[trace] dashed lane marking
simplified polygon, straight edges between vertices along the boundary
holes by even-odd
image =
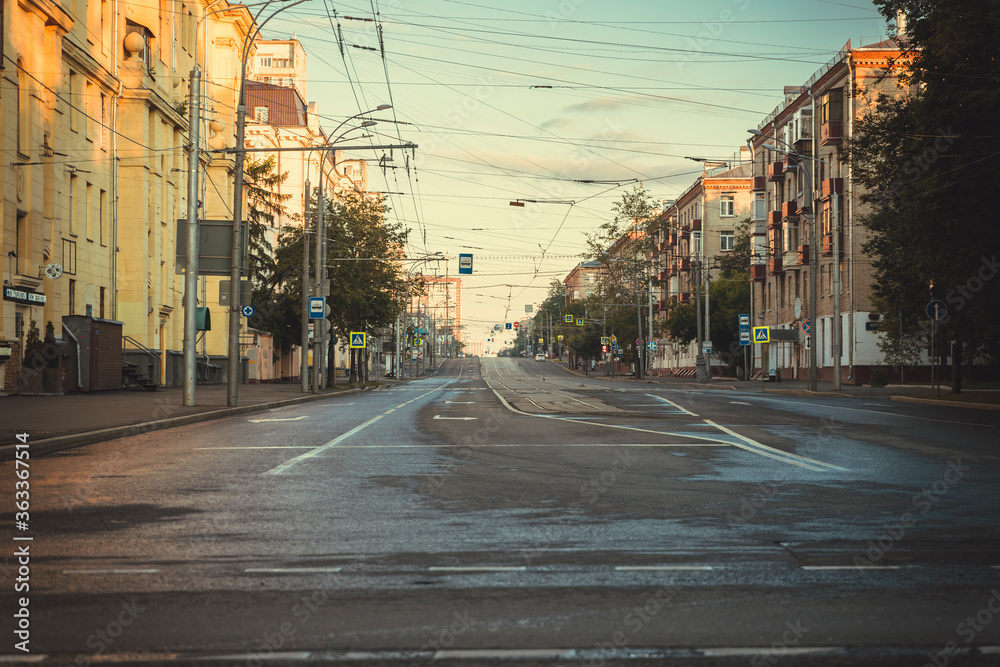
[[[713,566],[697,565],[660,565],[658,566],[616,566],[615,571],[713,571]]]
[[[152,574],[159,573],[160,569],[81,569],[77,570],[64,570],[62,574],[89,575],[116,574]]]
[[[285,422],[302,420],[307,418],[306,414],[301,416],[292,418],[273,418],[257,419],[253,419],[247,420],[252,423],[277,422]]]
[[[847,565],[840,566],[834,565],[829,565],[825,566],[801,566],[801,569],[813,571],[827,571],[850,570],[899,570],[901,566],[889,565],[869,565],[871,566]]]
[[[221,446],[219,447],[204,447],[194,448],[194,451],[205,450],[276,450],[299,449],[311,449],[313,446]]]
[[[340,567],[302,567],[298,568],[248,568],[243,571],[246,573],[263,573],[286,574],[332,573],[338,573],[343,569]]]
[[[475,572],[518,572],[527,570],[525,566],[432,566],[427,569],[431,572],[456,572],[460,573]]]

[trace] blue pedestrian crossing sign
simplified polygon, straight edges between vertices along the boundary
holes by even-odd
[[[567,323],[572,323],[574,318],[572,314],[566,314],[564,317],[564,321]]]
[[[770,343],[770,327],[766,326],[761,327],[753,327],[753,339],[754,343]]]
[[[584,324],[584,319],[582,318],[577,318],[576,323],[577,326],[583,326]]]
[[[363,349],[367,347],[367,332],[350,332],[350,348],[356,349],[359,348]]]
[[[608,337],[601,337],[601,344],[604,345],[608,345],[610,342],[610,338]]]

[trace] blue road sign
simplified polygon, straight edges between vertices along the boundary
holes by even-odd
[[[325,307],[325,301],[324,297],[310,297],[309,302],[309,315],[310,319],[321,319],[324,317]]]
[[[473,254],[459,254],[459,274],[473,274]]]
[[[749,330],[750,326],[750,314],[739,314],[739,326],[740,330]]]
[[[583,326],[584,324],[584,319],[582,318],[577,318],[576,323],[577,326]]]
[[[926,311],[927,316],[932,320],[940,321],[946,317],[948,310],[946,304],[940,300],[932,300],[927,304]]]
[[[509,330],[512,329],[512,323],[508,322],[506,323],[505,324],[505,329]]]
[[[802,332],[806,335],[811,335],[811,320],[804,320],[801,325]]]
[[[766,326],[761,327],[753,327],[753,341],[756,343],[770,343],[770,327]]]
[[[241,308],[241,312],[243,316],[248,318],[253,316],[255,313],[255,308],[251,305],[246,305]]]
[[[748,330],[742,330],[738,333],[740,333],[740,346],[747,346],[751,344],[751,332]]]
[[[350,348],[365,348],[367,345],[367,332],[350,332]]]

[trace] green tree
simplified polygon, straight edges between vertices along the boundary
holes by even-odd
[[[751,222],[749,216],[736,224],[734,232],[734,250],[714,256],[715,264],[719,269],[722,278],[742,278],[749,281],[749,270],[752,252],[751,237]]]
[[[871,236],[863,248],[872,256],[875,273],[874,300],[883,318],[880,346],[891,362],[912,359],[926,323],[925,306],[932,297],[946,301],[951,312],[941,337],[952,340],[953,392],[961,391],[962,358],[989,355],[995,365],[1000,357],[1000,319],[994,314],[1000,298],[1000,269],[992,252],[1000,245],[1000,228],[991,217],[996,181],[996,157],[1000,155],[1000,135],[996,131],[996,120],[1000,115],[1000,58],[996,58],[996,45],[1000,40],[1000,0],[875,0],[879,11],[890,21],[900,12],[906,13],[906,34],[899,37],[905,49],[898,65],[910,63],[901,80],[901,88],[879,98],[873,112],[858,122],[848,147],[854,181],[866,190],[862,198],[871,211],[861,219]]]

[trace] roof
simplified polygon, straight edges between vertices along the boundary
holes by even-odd
[[[266,107],[268,111],[266,124],[274,126],[298,126],[303,127],[307,125],[307,106],[295,88],[248,80],[246,84],[246,105],[250,117],[254,117],[254,110],[259,107]]]

